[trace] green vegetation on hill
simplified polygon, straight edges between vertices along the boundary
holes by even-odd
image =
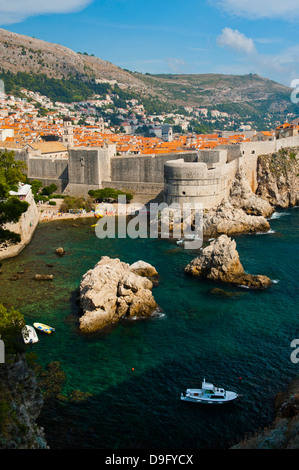
[[[117,108],[122,107],[126,108],[126,100],[137,99],[144,107],[148,114],[158,114],[178,108],[173,104],[164,102],[156,98],[145,96],[141,96],[136,92],[119,88],[117,85],[112,85],[108,83],[96,83],[94,79],[88,81],[84,81],[78,77],[74,77],[59,79],[50,78],[43,74],[32,74],[21,72],[14,74],[8,71],[0,70],[0,79],[4,81],[6,93],[19,97],[24,97],[21,91],[22,88],[47,96],[50,100],[54,102],[58,101],[68,103],[84,101],[92,98],[94,94],[102,95],[109,94],[113,97],[114,106]]]
[[[113,101],[106,107],[110,108],[108,113],[105,108],[97,108],[97,114],[105,119],[109,119],[112,126],[119,126],[121,122],[118,113],[118,108],[130,109],[126,101],[134,99],[144,106],[145,112],[149,115],[158,115],[166,113],[188,114],[183,106],[203,107],[207,108],[209,112],[214,109],[227,113],[234,123],[228,125],[233,129],[237,129],[240,124],[248,123],[258,130],[272,128],[275,123],[283,121],[288,113],[298,114],[298,106],[292,103],[290,97],[290,89],[280,84],[252,74],[241,76],[213,74],[193,75],[155,75],[135,73],[131,72],[132,76],[144,82],[148,87],[149,93],[137,91],[133,88],[124,89],[116,84],[104,83],[99,83],[93,78],[83,80],[79,74],[58,79],[49,77],[45,74],[39,74],[22,72],[12,73],[0,68],[0,79],[4,81],[6,93],[19,97],[23,97],[21,90],[22,88],[45,95],[54,102],[58,101],[68,103],[82,102],[92,98],[95,94],[105,98],[108,93]],[[203,133],[223,128],[223,122],[211,122],[199,117],[193,128],[199,130]],[[45,115],[48,111],[36,102],[40,115]]]
[[[89,82],[85,82],[77,78],[63,79],[56,79],[47,77],[45,74],[31,74],[23,72],[19,72],[15,74],[1,70],[0,73],[0,79],[5,83],[5,90],[7,94],[12,94],[16,96],[23,96],[21,92],[21,87],[41,94],[46,96],[53,101],[59,101],[67,103],[76,102],[87,100],[93,96],[93,94],[100,94],[107,93],[112,87],[107,83],[102,83],[96,84],[93,79]]]
[[[291,113],[298,114],[298,105],[293,104],[290,99],[291,89],[273,81],[254,74],[242,75],[200,74],[162,74],[154,75],[135,72],[131,74],[142,81],[170,102],[179,106],[190,106],[206,108],[210,111],[214,109],[227,113],[238,120],[247,122],[251,120],[253,125],[258,129],[265,129],[267,125],[267,119],[278,121],[285,120],[286,114]]]

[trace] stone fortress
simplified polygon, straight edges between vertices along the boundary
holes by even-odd
[[[116,155],[116,145],[107,143],[103,148],[89,147],[72,147],[72,130],[69,122],[65,122],[64,145],[68,148],[67,155],[55,151],[44,154],[28,145],[23,149],[15,149],[16,159],[26,161],[28,178],[41,180],[44,185],[57,184],[57,193],[66,195],[87,196],[89,189],[98,189],[108,187],[129,192],[134,195],[134,202],[139,202],[145,204],[150,202],[183,203],[202,203],[204,209],[209,209],[217,205],[228,195],[230,185],[237,171],[241,168],[245,171],[253,192],[257,187],[257,160],[260,155],[272,154],[282,148],[299,147],[299,135],[267,141],[259,141],[220,146],[213,150],[192,150],[170,154],[146,155]],[[58,144],[47,142],[54,147]]]

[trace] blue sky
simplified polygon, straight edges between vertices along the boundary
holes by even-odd
[[[0,27],[12,31],[63,45],[76,51],[92,53],[121,67],[145,73],[213,73],[236,74],[256,73],[290,86],[293,79],[299,79],[299,0],[293,0],[152,0],[148,2],[141,0],[50,0],[50,6],[39,0],[0,0]]]

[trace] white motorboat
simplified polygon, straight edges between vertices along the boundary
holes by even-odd
[[[37,343],[39,340],[37,334],[35,330],[32,326],[28,325],[24,325],[26,326],[22,329],[22,334],[24,342],[27,344]]]
[[[201,389],[187,389],[186,392],[181,394],[181,400],[184,401],[199,403],[208,404],[222,404],[234,401],[239,395],[235,392],[231,391],[227,391],[222,388],[218,388],[210,383],[206,383],[204,378]]]
[[[197,240],[201,240],[200,236],[196,235],[187,235],[187,236],[176,241],[177,246],[178,245],[181,245],[185,243],[185,242]]]

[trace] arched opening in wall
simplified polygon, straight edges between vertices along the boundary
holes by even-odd
[[[185,195],[187,193],[184,191],[182,191],[182,194]]]

